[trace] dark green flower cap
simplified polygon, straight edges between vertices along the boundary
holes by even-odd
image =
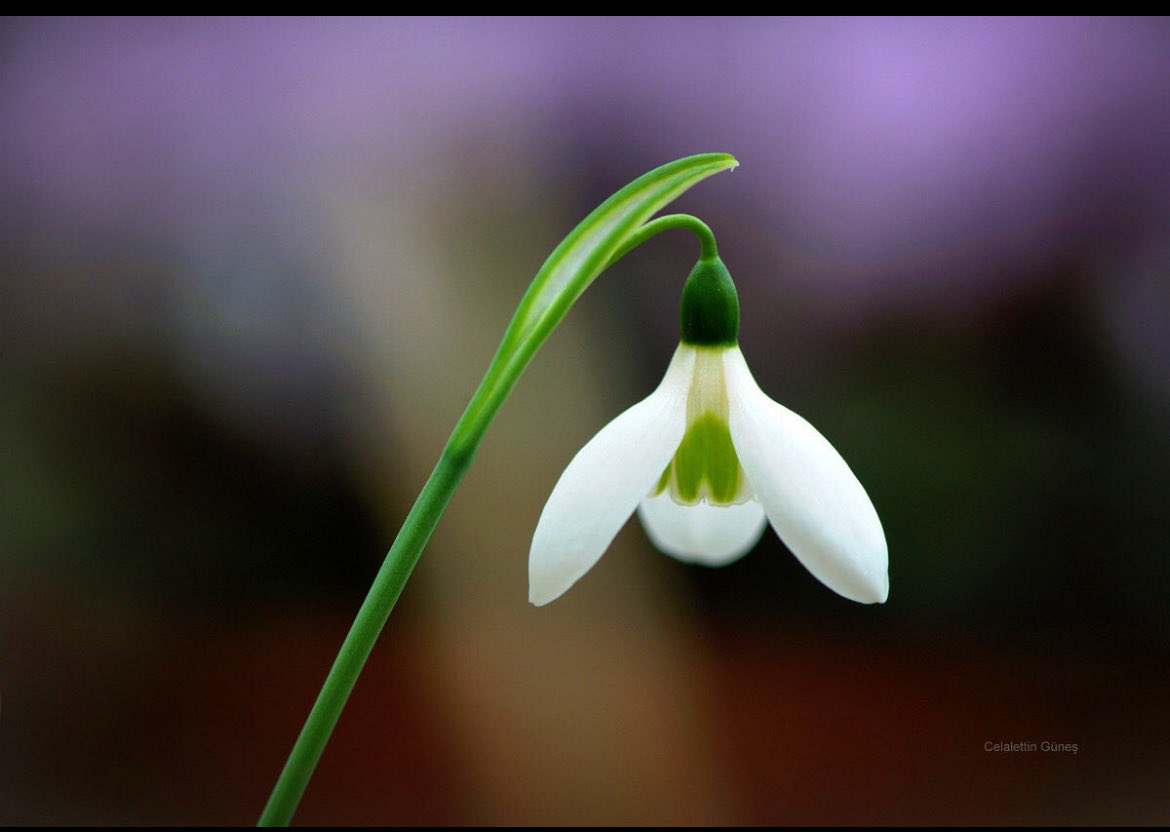
[[[729,272],[720,258],[716,256],[699,260],[690,274],[683,289],[681,305],[681,339],[683,343],[694,346],[717,347],[736,346],[739,326],[739,306],[737,293]]]

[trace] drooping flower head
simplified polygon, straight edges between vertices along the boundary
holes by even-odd
[[[806,569],[845,598],[864,603],[884,602],[888,595],[888,550],[879,518],[865,490],[836,450],[804,419],[767,397],[755,382],[738,346],[739,306],[733,281],[719,257],[700,258],[683,289],[680,344],[658,389],[609,423],[575,456],[556,485],[540,517],[530,551],[530,601],[540,606],[560,596],[596,563],[635,509],[655,546],[678,559],[713,566],[730,563],[752,549],[768,522]]]

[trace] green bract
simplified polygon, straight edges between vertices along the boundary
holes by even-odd
[[[738,161],[730,154],[716,153],[685,157],[644,174],[608,198],[569,233],[546,260],[525,293],[475,397],[451,438],[453,446],[474,448],[478,441],[476,428],[490,420],[534,354],[587,286],[609,265],[649,235],[642,233],[651,217],[691,187],[711,175],[738,167]],[[655,223],[651,233],[667,226]]]

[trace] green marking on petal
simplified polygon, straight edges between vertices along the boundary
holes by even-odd
[[[727,505],[743,500],[744,476],[732,442],[727,421],[710,411],[699,416],[691,422],[670,465],[657,483],[654,494],[659,494],[670,485],[672,498],[684,504],[694,504],[704,499],[715,505]]]
[[[734,499],[738,484],[738,460],[733,447],[727,422],[719,419],[711,412],[698,417],[688,428],[675,458],[676,479],[680,496],[688,502],[698,499],[705,480],[714,503],[726,503]]]
[[[668,464],[659,479],[653,491],[651,496],[657,496],[663,492],[668,486],[670,482],[672,468],[672,464]]]

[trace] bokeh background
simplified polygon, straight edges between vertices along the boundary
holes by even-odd
[[[702,183],[677,203],[713,226],[744,303],[741,344],[763,389],[819,426],[851,464],[875,501],[889,540],[892,592],[884,607],[855,606],[816,583],[770,533],[743,561],[719,571],[687,566],[655,553],[635,521],[571,593],[542,610],[526,603],[527,544],[544,501],[568,460],[604,423],[655,387],[677,342],[677,297],[697,248],[681,231],[654,239],[597,281],[538,356],[499,415],[381,639],[297,816],[301,823],[1166,823],[1170,815],[1170,30],[1167,19],[559,20],[8,20],[0,33],[0,822],[44,824],[233,824],[253,822],[377,566],[487,363],[520,294],[558,240],[605,196],[649,168],[694,152],[734,152],[742,167]],[[1036,742],[1033,753],[987,752],[999,742]],[[1041,751],[1043,742],[1076,744],[1077,754]]]

